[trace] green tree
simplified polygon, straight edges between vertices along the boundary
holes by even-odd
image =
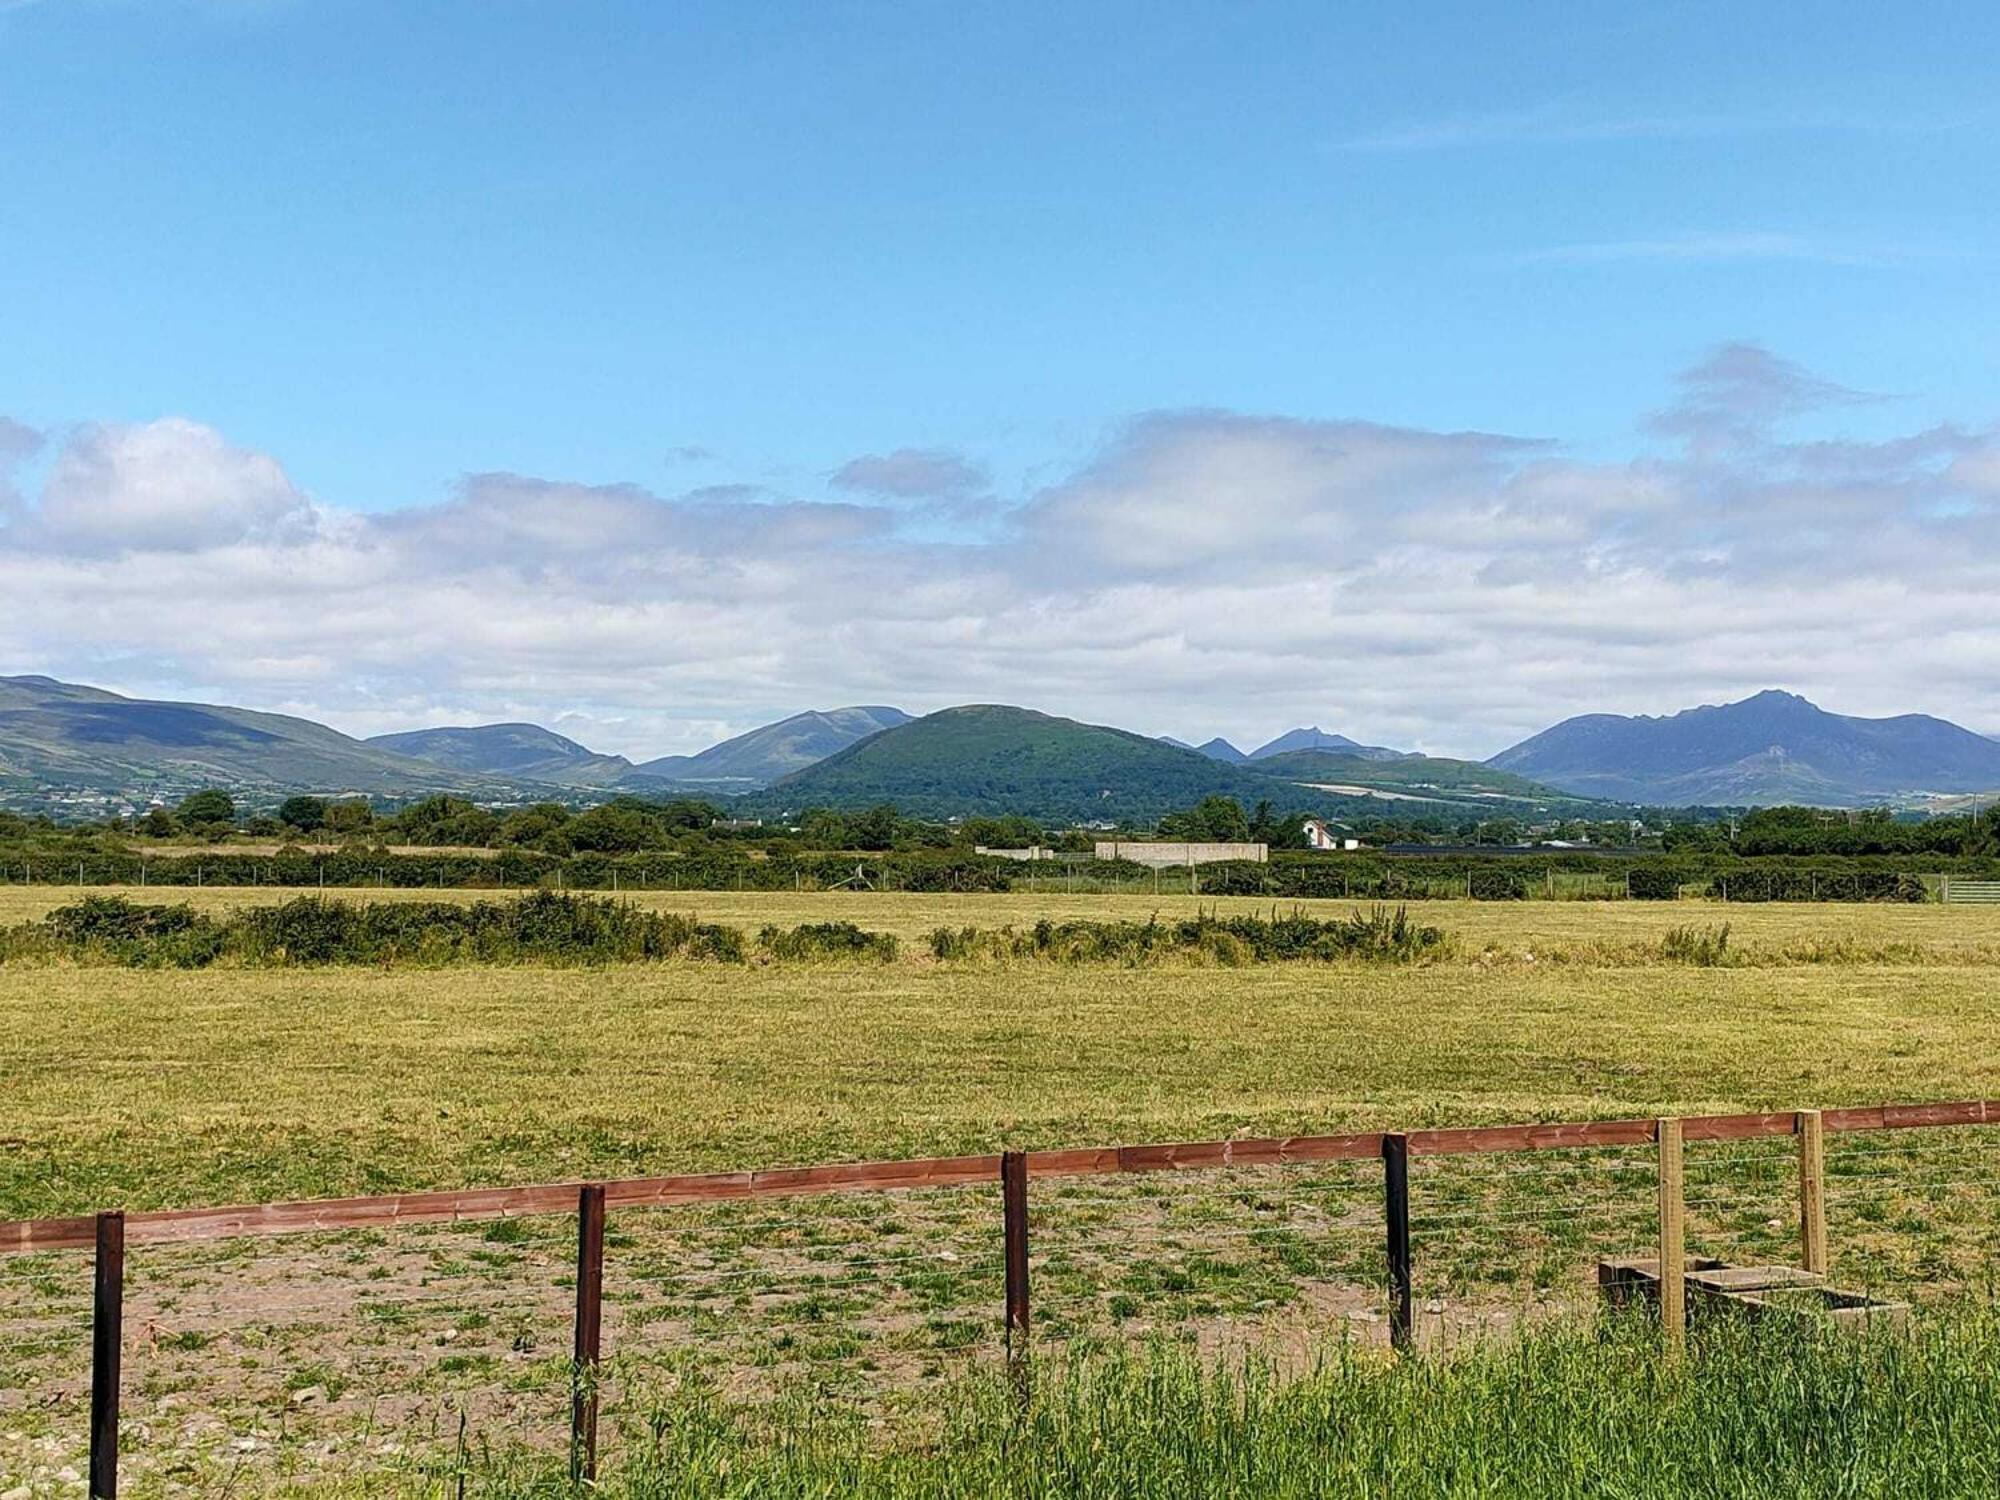
[[[156,838],[172,838],[181,832],[180,824],[172,812],[165,808],[156,806],[152,808],[138,821],[137,828],[144,836]]]
[[[849,832],[855,848],[874,850],[887,850],[895,844],[900,820],[896,808],[890,804],[880,804],[849,820]]]
[[[375,818],[372,805],[364,799],[355,798],[330,803],[325,810],[324,825],[327,831],[343,835],[360,833],[372,828]]]
[[[301,832],[311,833],[322,828],[326,825],[328,808],[325,798],[301,795],[286,798],[275,811],[279,821]]]
[[[217,788],[206,788],[190,794],[181,800],[176,810],[181,823],[191,828],[202,829],[233,825],[236,813],[233,798],[224,790]]]
[[[997,848],[1023,848],[1042,844],[1045,832],[1034,820],[1016,815],[999,817],[976,817],[968,819],[959,829],[961,841],[967,845]]]
[[[1189,811],[1169,815],[1160,821],[1159,832],[1164,838],[1194,842],[1244,842],[1250,839],[1250,824],[1241,804],[1231,797],[1211,794]]]

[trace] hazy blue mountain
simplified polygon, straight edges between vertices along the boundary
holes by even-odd
[[[380,795],[430,790],[495,791],[493,782],[391,752],[304,719],[225,706],[129,698],[97,688],[64,683],[42,676],[0,677],[0,782],[17,787],[81,787],[122,793],[173,792],[211,783],[246,790],[354,791]]]
[[[1372,759],[1391,759],[1406,753],[1384,747],[1363,745],[1343,735],[1324,731],[1315,726],[1290,730],[1247,754],[1247,760],[1256,761],[1276,755],[1304,751],[1326,751]]]
[[[604,786],[632,772],[632,763],[624,757],[594,753],[575,741],[540,726],[526,723],[502,723],[467,727],[440,727],[371,737],[364,743],[401,755],[462,771],[582,786]]]
[[[1233,764],[1240,764],[1249,759],[1246,755],[1225,738],[1218,736],[1194,748],[1196,752],[1213,759]]]
[[[1932,716],[1915,714],[1873,720],[1829,713],[1795,694],[1770,689],[1733,704],[1698,707],[1663,717],[1592,714],[1568,719],[1492,757],[1487,764],[1585,795],[1659,804],[1858,804],[1926,792],[1970,792],[2000,788],[2000,743]]]
[[[871,705],[805,712],[745,733],[691,756],[668,756],[638,764],[632,774],[685,785],[709,786],[718,791],[744,790],[768,785],[885,730],[912,722],[909,715],[893,707]]]

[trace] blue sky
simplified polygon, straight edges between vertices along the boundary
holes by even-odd
[[[1018,554],[1035,515],[1069,514],[1152,413],[1196,413],[1540,440],[1584,473],[1697,458],[1651,420],[1719,348],[1751,346],[1802,380],[1771,414],[1788,443],[1830,437],[1892,450],[1942,423],[1968,435],[1954,479],[1922,505],[1983,515],[1984,443],[2000,393],[2000,153],[1991,69],[2000,27],[1990,6],[1783,7],[1374,6],[364,4],[330,0],[37,0],[0,6],[0,412],[18,428],[12,549],[41,551],[18,588],[79,589],[73,560],[53,583],[31,520],[58,501],[77,513],[92,452],[170,418],[278,465],[321,539],[383,513],[462,514],[481,499],[471,476],[526,476],[561,493],[634,486],[678,532],[676,505],[884,506],[897,520],[838,545],[903,556],[912,577],[1038,577]],[[43,633],[0,625],[0,669],[75,671],[140,689],[206,689],[385,729],[438,713],[532,712],[656,754],[837,690],[928,706],[1032,688],[1034,678],[971,655],[903,672],[812,657],[728,674],[604,675],[566,694],[560,661],[517,675],[469,650],[424,674],[314,664],[309,644],[285,643],[257,670],[145,630]],[[1167,731],[1254,735],[1298,721],[1484,753],[1574,704],[1668,710],[1785,672],[1858,712],[1921,706],[2000,728],[1996,672],[1940,669],[1933,684],[1865,678],[1804,635],[1777,658],[1627,671],[1608,650],[1591,691],[1550,688],[1566,649],[1493,700],[1396,708],[1397,673],[1301,695],[1233,682],[1236,645],[1165,625],[1073,672],[1050,671],[1045,706]],[[972,475],[945,496],[833,483],[854,460],[913,452]],[[190,478],[188,452],[133,438],[196,506],[225,479]],[[1775,476],[1769,450],[1720,481],[1678,473],[1710,498]],[[1215,600],[1138,567],[1100,588],[1180,591],[1191,619]],[[1146,697],[1130,674],[1181,649],[1211,652]],[[1633,530],[1599,505],[1572,567]],[[183,584],[228,589],[232,575],[188,564]],[[510,556],[496,609],[537,566]],[[1041,650],[1072,652],[1082,615]],[[113,465],[137,495],[166,484]],[[963,597],[926,627],[947,639]],[[1913,475],[1873,477],[1906,497]]]

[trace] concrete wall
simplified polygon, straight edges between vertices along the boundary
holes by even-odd
[[[1100,860],[1121,859],[1154,867],[1185,866],[1230,861],[1268,862],[1268,845],[1263,843],[1199,843],[1143,841],[1098,841],[1095,846],[1095,857]]]

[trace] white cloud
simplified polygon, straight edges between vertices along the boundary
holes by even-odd
[[[1207,411],[1135,418],[1075,472],[973,530],[941,530],[924,505],[817,502],[736,486],[672,494],[506,474],[471,475],[439,502],[365,514],[307,501],[276,463],[189,421],[71,431],[0,535],[0,666],[158,692],[184,691],[316,715],[358,732],[498,718],[550,721],[593,747],[644,756],[688,749],[778,712],[867,700],[922,710],[962,701],[1008,701],[1195,739],[1225,731],[1240,742],[1311,721],[1372,741],[1483,755],[1572,711],[1662,711],[1772,685],[1796,688],[1847,712],[1929,711],[2000,728],[2000,569],[1989,521],[2000,500],[2000,438],[1937,426],[1878,441],[1792,440],[1785,424],[1811,411],[1822,424],[1865,397],[1744,344],[1691,368],[1650,429],[1671,451],[1594,464],[1523,438]]]
[[[33,520],[50,543],[81,551],[196,551],[263,538],[303,538],[313,527],[312,507],[272,457],[233,446],[210,428],[176,417],[139,425],[91,425],[74,432],[59,450]]]

